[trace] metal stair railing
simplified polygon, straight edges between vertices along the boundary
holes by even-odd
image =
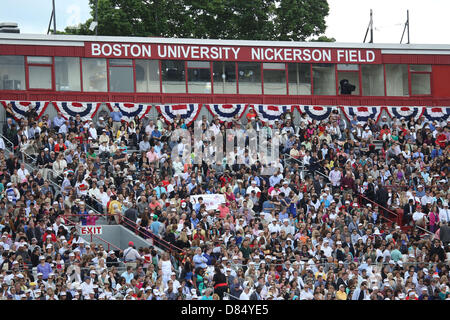
[[[23,162],[28,171],[39,171],[39,169],[35,167],[36,160],[37,159],[33,157],[21,151],[22,155]],[[61,175],[59,175],[52,169],[47,169],[51,174],[51,178],[50,176],[47,180],[52,186],[55,190],[55,196],[59,194],[62,194],[61,186],[54,182],[54,179],[56,179]],[[86,208],[93,211],[97,214],[100,214],[96,208],[94,208],[87,203],[85,201]],[[4,136],[5,135],[0,134],[1,137],[7,142],[13,146],[13,143]],[[8,153],[12,153],[15,154],[15,152],[11,151],[5,144],[5,148]],[[95,199],[94,199],[88,195],[91,200],[93,200],[99,204],[101,204]],[[29,162],[25,161],[25,156],[29,161]]]
[[[402,225],[401,221],[399,221],[401,218],[401,216],[393,211],[387,208],[386,208],[374,201],[361,194],[358,195],[360,201],[359,202],[361,206],[362,202],[362,199],[369,202],[374,205],[377,206],[384,211],[394,216],[395,218],[396,219],[392,220],[386,217],[380,213],[379,216],[379,217],[384,219],[388,221],[393,224],[396,223],[400,226]]]
[[[152,239],[153,245],[157,246],[162,249],[171,253],[185,254],[185,250],[179,248],[165,240],[159,236],[155,235],[154,233],[147,229],[145,231],[141,230],[137,223],[126,217],[122,215],[120,217],[122,226],[129,227],[135,232],[135,234],[140,236],[146,240],[148,239]]]

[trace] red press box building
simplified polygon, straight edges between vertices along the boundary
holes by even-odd
[[[187,39],[50,35],[0,34],[0,99],[36,101],[106,101],[159,104],[194,103],[234,103],[373,106],[450,106],[450,45],[361,44]],[[342,80],[347,80],[354,90],[342,95]]]

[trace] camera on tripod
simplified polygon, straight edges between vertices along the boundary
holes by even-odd
[[[345,95],[343,94],[350,95],[354,90],[355,92],[356,87],[354,85],[350,84],[348,80],[346,79],[344,79],[340,81],[341,94]]]

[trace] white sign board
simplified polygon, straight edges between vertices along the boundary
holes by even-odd
[[[213,210],[217,209],[220,203],[225,203],[225,196],[222,194],[202,194],[200,195],[192,195],[190,196],[190,200],[193,206],[197,203],[198,203],[198,198],[202,197],[203,198],[203,202],[206,206],[206,210]]]
[[[102,234],[102,226],[81,226],[80,229],[80,234],[83,235],[97,235]]]

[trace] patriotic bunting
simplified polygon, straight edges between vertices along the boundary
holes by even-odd
[[[299,106],[298,108],[300,113],[306,113],[310,120],[315,120],[319,121],[327,119],[330,115],[333,110],[337,109],[336,107],[332,107],[330,106],[326,107],[320,106]]]
[[[431,107],[429,108],[423,108],[425,109],[423,113],[423,115],[427,120],[432,121],[436,120],[437,121],[446,121],[448,118],[450,114],[450,107]]]
[[[13,112],[14,112],[15,116],[14,115],[15,120],[19,120],[20,119],[25,118],[25,114],[29,109],[29,105],[31,104],[34,108],[36,112],[38,115],[38,119],[40,118],[46,109],[49,103],[50,102],[40,101],[1,101],[6,110],[8,104],[11,103]]]
[[[231,122],[236,115],[237,115],[239,119],[242,117],[245,112],[246,108],[247,110],[247,105],[243,104],[213,104],[211,105],[205,105],[206,107],[213,116],[217,116],[218,118],[221,122]]]
[[[349,121],[353,119],[354,116],[356,116],[358,122],[366,122],[370,119],[375,120],[377,123],[379,119],[383,110],[384,110],[384,107],[368,106],[344,106],[342,107],[341,107],[345,116]]]
[[[386,109],[390,117],[392,118],[394,117],[400,119],[404,119],[408,121],[411,119],[418,120],[423,114],[426,108],[424,107],[415,107],[401,106],[403,107],[397,106],[390,106],[386,108]]]
[[[186,125],[190,125],[197,117],[199,113],[201,108],[201,104],[177,104],[173,105],[166,105],[156,106],[157,110],[163,117],[167,123],[173,123],[174,119],[179,115],[184,120]]]
[[[321,121],[328,119],[332,111],[339,108],[335,106],[281,105],[273,105],[257,104],[253,105],[239,104],[205,104],[206,108],[213,116],[217,116],[221,122],[230,122],[236,116],[241,119],[248,107],[252,108],[263,122],[272,125],[276,119],[280,119],[283,113],[292,112],[295,107],[301,113],[305,113],[309,120]],[[447,121],[450,115],[450,107],[401,106],[341,106],[340,108],[349,121],[356,115],[358,122],[367,122],[369,118],[378,122],[383,110],[386,110],[389,116],[407,120],[424,117],[429,121]],[[103,102],[71,102],[59,101],[52,103],[55,108],[66,119],[79,115],[83,121],[92,119]],[[180,115],[188,126],[198,117],[202,104],[171,104],[169,105],[156,105],[157,110],[163,117],[167,123],[173,123],[174,119]],[[141,119],[151,110],[151,104],[119,103],[105,103],[110,111],[120,110],[123,115],[123,120],[129,122],[137,116]],[[15,119],[19,120],[24,118],[30,104],[34,107],[39,119],[43,114],[50,102],[42,101],[24,101],[0,100],[5,109],[10,102]]]
[[[292,112],[293,108],[293,106],[283,105],[279,106],[273,105],[251,105],[250,107],[254,109],[257,114],[259,119],[264,123],[268,123],[273,126],[275,120],[278,120],[283,113]]]
[[[137,104],[133,103],[106,103],[106,104],[110,111],[115,111],[119,110],[123,115],[122,120],[128,122],[132,121],[137,115],[141,120],[150,110],[152,105]]]
[[[79,115],[82,121],[91,120],[95,115],[97,111],[101,104],[101,102],[96,103],[76,102],[52,102],[58,112],[60,112],[65,119],[69,119],[71,117],[76,117],[76,115]]]

